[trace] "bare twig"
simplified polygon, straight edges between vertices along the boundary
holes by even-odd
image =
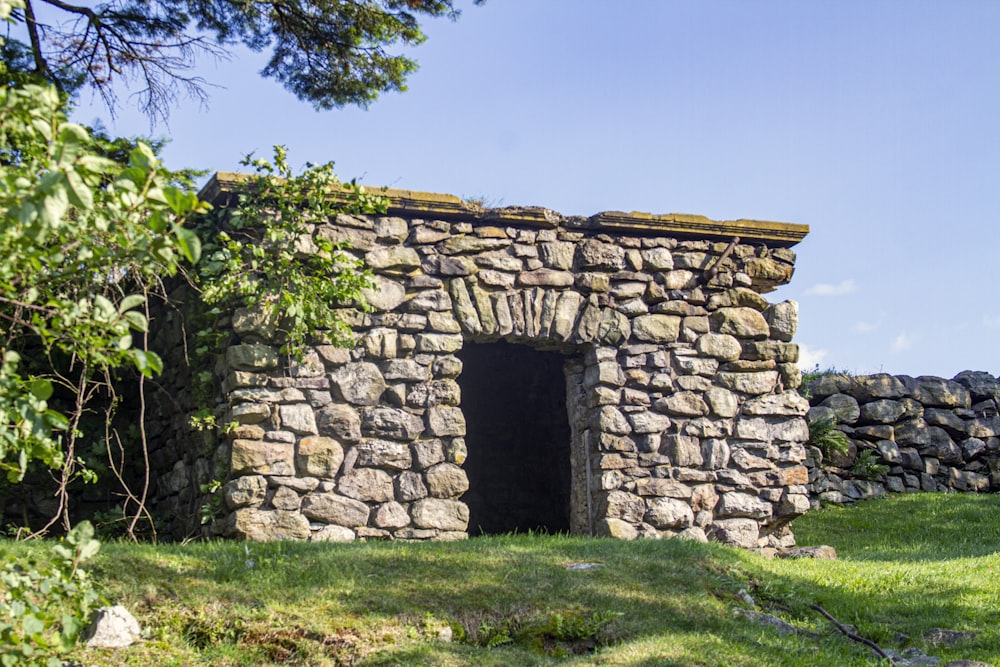
[[[857,642],[869,647],[884,659],[891,661],[891,656],[874,642],[855,633],[842,624],[821,606],[817,604],[813,604],[809,606],[818,612],[834,624],[837,630],[853,641]]]

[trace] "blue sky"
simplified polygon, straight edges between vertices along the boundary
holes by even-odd
[[[353,109],[319,112],[255,73],[264,65],[262,56],[240,51],[230,63],[205,63],[200,74],[217,85],[207,108],[185,103],[152,133],[172,139],[164,155],[168,166],[234,171],[247,151],[268,154],[273,144],[287,145],[293,163],[336,161],[338,174],[370,184],[484,198],[495,205],[540,205],[571,215],[609,210],[695,213],[719,219],[750,218],[810,224],[812,232],[796,249],[799,257],[793,282],[767,298],[799,301],[802,366],[951,377],[966,368],[1000,374],[1000,152],[1000,3],[993,0],[755,0],[634,0],[629,3],[591,0],[490,0],[481,8],[467,4],[458,23],[441,20],[427,24],[428,42],[411,52],[421,65],[405,93],[385,96],[366,111]],[[76,118],[87,122],[99,117],[116,134],[149,134],[148,121],[127,109],[112,123],[99,103],[85,98]]]

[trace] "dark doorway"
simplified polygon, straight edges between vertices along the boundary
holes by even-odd
[[[570,466],[571,432],[567,415],[565,378],[563,369],[565,357],[555,352],[542,352],[526,346],[499,342],[486,344],[467,343],[458,355],[465,364],[459,380],[462,392],[462,406],[467,422],[467,459],[464,465],[471,487],[463,497],[470,510],[470,534],[494,534],[518,531],[569,532]]]

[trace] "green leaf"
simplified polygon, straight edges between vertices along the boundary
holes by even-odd
[[[94,295],[94,306],[99,311],[98,318],[105,321],[111,321],[118,312],[118,311],[110,300],[100,294]]]
[[[162,359],[155,352],[133,348],[132,353],[137,370],[146,377],[151,377],[162,372],[163,366]]]
[[[69,188],[69,201],[75,206],[82,209],[89,210],[93,208],[93,194],[90,188],[84,182],[80,175],[74,169],[68,169],[65,174]]]
[[[147,319],[143,313],[136,311],[127,311],[122,316],[133,329],[142,332],[148,332],[148,323]]]
[[[34,635],[41,634],[45,627],[44,623],[33,614],[26,614],[22,620],[22,631],[27,635]]]
[[[118,309],[118,313],[124,313],[146,302],[145,296],[140,294],[130,294],[123,298],[119,304]]]
[[[36,378],[29,383],[29,390],[31,394],[42,401],[46,401],[52,396],[54,389],[51,381],[41,378]]]
[[[44,415],[51,428],[54,430],[65,430],[69,428],[69,421],[64,415],[54,410],[50,409],[45,411]]]
[[[197,234],[192,230],[177,226],[175,232],[178,247],[182,255],[192,264],[196,264],[200,258],[201,250],[201,241]]]
[[[163,362],[160,356],[155,352],[147,349],[146,354],[148,363],[151,370],[157,375],[162,373],[163,369]]]

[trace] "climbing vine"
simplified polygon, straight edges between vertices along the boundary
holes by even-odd
[[[285,148],[275,147],[273,161],[249,156],[241,163],[254,171],[232,203],[222,205],[203,219],[198,229],[203,248],[203,258],[196,273],[202,301],[214,315],[229,314],[241,308],[259,319],[286,353],[294,354],[314,332],[322,332],[328,343],[343,344],[350,338],[350,328],[339,315],[340,308],[363,303],[361,289],[371,285],[371,276],[360,259],[349,253],[349,244],[335,241],[325,234],[322,225],[340,214],[372,214],[385,212],[388,201],[353,182],[341,183],[333,173],[333,164],[310,165],[297,176],[288,164]]]

